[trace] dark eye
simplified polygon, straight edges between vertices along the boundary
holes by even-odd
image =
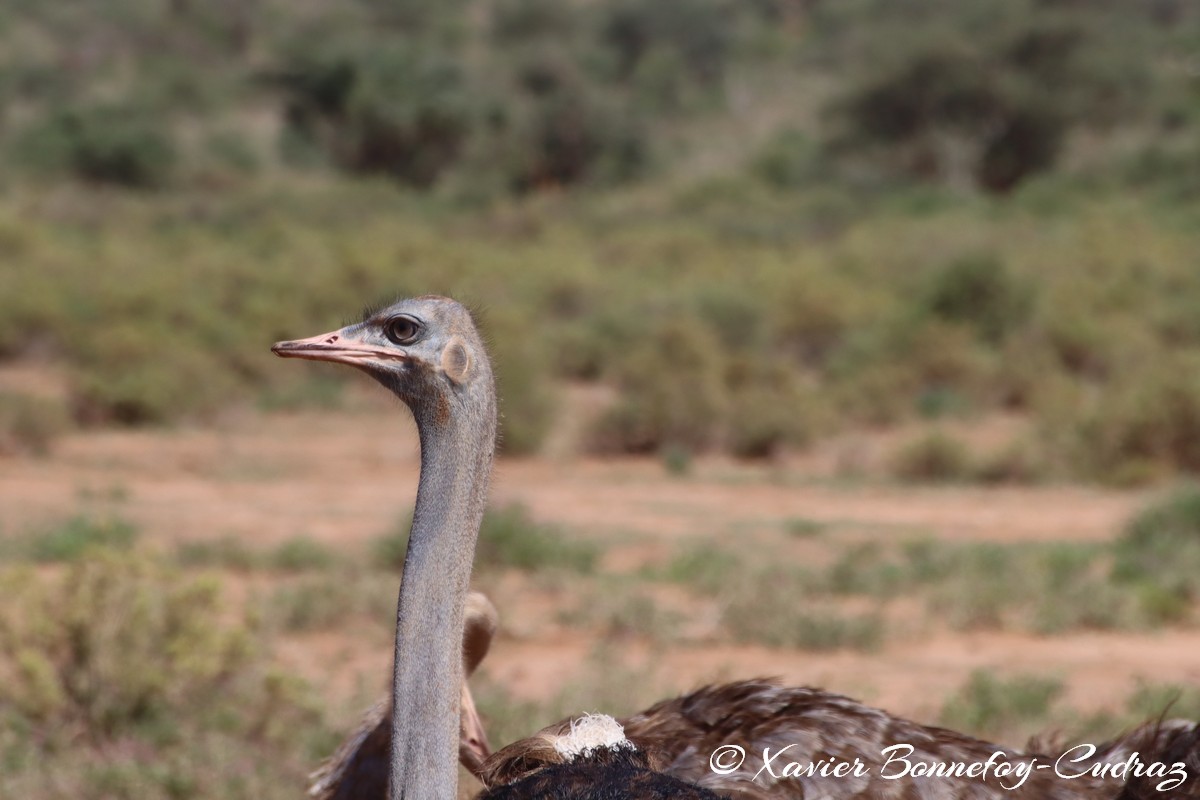
[[[420,331],[420,325],[413,317],[399,316],[387,321],[384,326],[384,333],[391,342],[398,345],[410,344],[415,340]]]

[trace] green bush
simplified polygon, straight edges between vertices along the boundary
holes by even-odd
[[[176,148],[169,134],[168,121],[142,108],[126,105],[99,105],[58,110],[26,131],[20,146],[30,165],[47,172],[64,172],[85,181],[145,189],[163,187],[169,180],[177,160]]]
[[[703,86],[717,86],[724,74],[731,47],[732,31],[729,16],[738,13],[734,5],[717,0],[677,0],[673,2],[648,4],[627,0],[614,0],[601,6],[601,42],[613,54],[617,76],[630,79],[647,60],[663,50],[671,50],[685,64],[690,78]]]
[[[808,443],[816,434],[820,415],[813,392],[803,384],[795,371],[780,363],[761,365],[748,361],[733,361],[729,367],[730,399],[727,413],[728,427],[726,447],[733,455],[748,458],[761,458],[773,456],[786,446],[798,446]]]
[[[971,184],[989,192],[1006,193],[1031,176],[1054,168],[1069,132],[1082,125],[1104,127],[1105,102],[1122,104],[1126,117],[1137,115],[1142,104],[1136,88],[1146,71],[1116,32],[1131,22],[1110,11],[1094,16],[1001,2],[974,3],[969,11],[947,14],[943,5],[938,19],[902,28],[893,10],[876,8],[881,20],[865,35],[878,37],[875,49],[864,49],[866,67],[834,103],[843,127],[832,143],[836,150],[885,174],[899,174],[954,186]],[[1124,66],[1124,75],[1103,62],[1104,52]],[[924,4],[926,14],[942,4]]]
[[[479,174],[497,171],[506,191],[520,193],[586,184],[599,185],[621,183],[645,174],[651,160],[642,122],[620,96],[591,85],[570,62],[556,51],[538,51],[518,63],[507,96],[495,98],[496,109],[491,129],[480,134],[479,151],[464,179],[479,180]]]
[[[1137,483],[1177,470],[1200,472],[1200,379],[1196,370],[1197,359],[1189,356],[1174,356],[1130,366],[1129,371],[1076,415],[1074,423],[1075,448],[1073,455],[1078,469],[1102,480],[1114,483]]]
[[[947,321],[964,324],[975,328],[984,340],[996,343],[1025,322],[1032,308],[1030,287],[1018,281],[993,253],[964,256],[938,269],[930,278],[925,288],[923,303],[926,312]]]
[[[892,472],[901,480],[929,482],[966,480],[974,473],[970,453],[962,442],[941,431],[936,431],[917,438],[904,445],[893,457]]]
[[[89,559],[81,561],[49,585],[29,573],[12,571],[4,575],[9,600],[0,619],[0,648],[11,671],[0,690],[0,703],[35,725],[78,724],[96,737],[111,740],[210,699],[212,693],[235,681],[252,654],[250,630],[220,622],[219,586],[210,580],[184,581],[145,558],[95,550]]]
[[[56,575],[24,568],[0,570],[0,589],[7,600],[0,609],[0,727],[5,769],[0,770],[0,794],[175,800],[180,797],[283,798],[295,793],[317,758],[329,752],[336,740],[314,709],[307,689],[295,679],[273,670],[261,645],[261,632],[226,606],[220,584],[210,578],[191,579],[145,555],[98,550]]]
[[[818,143],[807,133],[793,129],[784,129],[773,136],[752,159],[750,169],[753,174],[769,185],[779,189],[795,189],[805,187],[826,174],[821,161],[822,157]]]
[[[700,451],[718,443],[728,401],[724,377],[725,366],[723,352],[711,329],[688,315],[666,319],[649,334],[648,339],[619,366],[620,402],[596,424],[592,444],[598,452],[654,452],[672,445]]]
[[[272,567],[281,571],[294,572],[329,569],[337,564],[338,556],[329,546],[310,537],[302,535],[287,540],[278,545],[270,555],[268,560]]]
[[[457,160],[471,126],[469,92],[457,60],[444,53],[403,39],[385,46],[362,47],[362,43],[323,39],[317,42],[305,40],[295,45],[285,57],[274,79],[286,97],[288,126],[293,135],[320,145],[333,163],[353,172],[380,173],[417,186],[428,187]]]

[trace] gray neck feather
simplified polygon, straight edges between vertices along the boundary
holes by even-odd
[[[454,800],[457,786],[460,689],[462,677],[461,637],[465,602],[477,537],[484,511],[495,443],[496,417],[494,393],[490,376],[447,394],[450,411],[437,414],[430,408],[414,408],[421,444],[421,473],[399,598],[393,688],[393,731],[389,797],[393,800]]]

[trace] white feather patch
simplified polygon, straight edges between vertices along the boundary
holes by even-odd
[[[623,727],[613,717],[602,714],[588,714],[571,721],[570,733],[557,738],[554,743],[555,750],[569,762],[582,755],[586,755],[597,748],[620,749],[635,749],[634,745],[625,737]]]

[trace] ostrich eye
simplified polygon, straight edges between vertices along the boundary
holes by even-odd
[[[399,345],[411,344],[417,337],[420,331],[420,325],[415,319],[405,316],[400,316],[387,321],[384,326],[384,332],[387,338],[393,343]]]

